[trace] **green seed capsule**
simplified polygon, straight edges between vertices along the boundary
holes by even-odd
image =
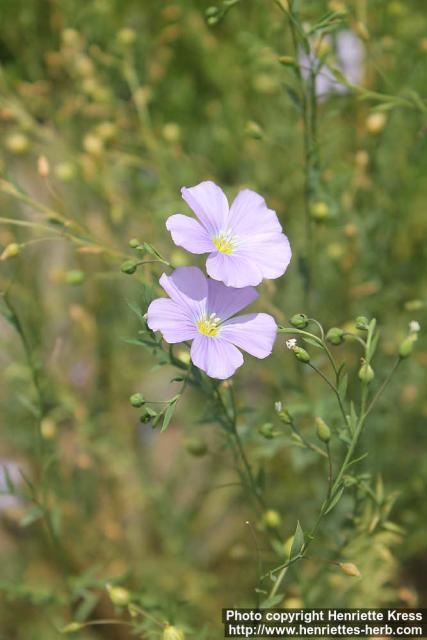
[[[126,606],[130,603],[131,596],[130,592],[122,587],[116,586],[107,585],[107,590],[111,600],[115,605],[121,607]]]
[[[263,515],[263,521],[266,526],[273,529],[278,528],[281,524],[282,520],[280,514],[276,511],[271,509],[266,511]]]
[[[317,429],[317,435],[320,440],[325,443],[329,443],[331,436],[331,431],[327,424],[326,424],[322,418],[316,416],[315,420]]]
[[[166,626],[163,633],[162,640],[185,640],[185,636],[183,631],[179,628],[171,625],[167,625],[169,626]]]
[[[77,270],[69,270],[65,276],[67,284],[74,285],[79,285],[83,283],[85,279],[85,274],[83,271]]]
[[[121,266],[121,270],[123,273],[130,274],[130,275],[136,272],[137,268],[137,265],[132,260],[128,260],[124,262],[123,262]]]
[[[399,356],[402,358],[406,358],[410,356],[413,352],[414,344],[417,339],[417,334],[413,333],[405,338],[401,343],[399,347]]]
[[[274,427],[272,423],[266,423],[264,424],[258,428],[258,433],[267,439],[273,439],[275,434],[274,433]]]
[[[300,347],[296,346],[292,348],[292,350],[298,360],[304,363],[309,363],[310,359],[310,356],[306,350]]]
[[[358,316],[355,321],[355,325],[357,329],[362,330],[367,330],[368,328],[369,323],[368,319],[364,316]]]
[[[358,373],[358,376],[361,381],[366,383],[370,383],[373,379],[375,376],[374,372],[372,368],[369,363],[365,362],[364,362],[361,367]]]
[[[207,444],[200,438],[194,437],[192,438],[188,438],[185,442],[185,448],[189,454],[198,457],[202,457],[207,453],[208,449]]]
[[[329,330],[326,335],[326,339],[333,345],[337,345],[341,344],[344,340],[344,331],[338,327],[334,327],[330,329]]]
[[[292,316],[290,320],[290,322],[293,326],[297,328],[302,329],[306,328],[308,324],[308,318],[306,314],[300,313]]]
[[[143,395],[140,393],[134,393],[129,399],[130,403],[133,407],[138,408],[142,407],[145,403],[145,399]]]

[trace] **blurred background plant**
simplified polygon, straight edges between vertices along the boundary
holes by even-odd
[[[334,416],[333,399],[309,367],[302,367],[281,336],[269,361],[249,360],[232,381],[239,408],[238,430],[253,469],[270,509],[260,515],[243,490],[222,432],[206,409],[203,395],[186,389],[164,434],[139,419],[137,392],[156,402],[172,399],[182,386],[167,356],[159,362],[141,341],[144,314],[166,264],[185,265],[190,257],[173,245],[163,225],[170,213],[187,212],[178,189],[211,178],[233,195],[244,185],[261,193],[278,213],[295,253],[286,277],[264,284],[261,305],[285,326],[296,312],[304,312],[345,333],[338,354],[356,374],[347,380],[350,397],[357,395],[360,352],[348,332],[358,335],[356,316],[376,317],[381,328],[373,386],[385,378],[412,321],[421,323],[417,348],[384,392],[362,438],[369,455],[358,467],[375,499],[354,515],[345,496],[322,524],[319,549],[290,569],[282,587],[284,606],[413,606],[426,602],[426,466],[423,455],[427,409],[425,393],[426,205],[426,16],[424,3],[375,0],[287,2],[229,1],[215,7],[201,1],[142,3],[136,1],[6,0],[0,4],[0,169],[1,406],[0,475],[0,630],[4,637],[48,640],[62,637],[61,628],[81,638],[130,638],[127,625],[85,625],[95,620],[136,621],[141,637],[181,640],[184,634],[208,639],[221,637],[220,607],[254,603],[259,554],[266,571],[284,561],[298,520],[308,530],[324,497],[325,460],[302,445],[273,408],[278,401],[297,420],[304,439],[316,442],[316,416]],[[328,364],[315,352],[317,368]],[[353,531],[347,547],[344,525]]]

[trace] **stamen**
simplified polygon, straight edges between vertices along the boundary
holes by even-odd
[[[196,325],[200,333],[210,337],[214,337],[218,335],[220,329],[219,327],[221,320],[214,312],[209,315],[207,314],[202,316],[197,320]]]
[[[228,228],[218,233],[212,240],[217,249],[222,253],[229,255],[233,253],[237,243],[237,239],[233,232],[232,228]]]

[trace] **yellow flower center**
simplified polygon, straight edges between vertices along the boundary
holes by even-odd
[[[218,318],[214,312],[208,316],[203,316],[198,320],[196,324],[198,329],[200,333],[206,336],[213,337],[217,336],[219,332],[219,325],[221,321],[219,317]]]
[[[231,229],[218,233],[212,240],[218,251],[224,254],[231,255],[234,251],[236,243],[236,238],[234,237]]]

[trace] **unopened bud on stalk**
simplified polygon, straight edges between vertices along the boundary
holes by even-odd
[[[205,13],[206,17],[210,17],[215,16],[218,14],[218,8],[215,6],[211,6],[207,8]]]
[[[71,270],[66,273],[65,279],[67,283],[67,284],[74,285],[79,285],[83,283],[85,279],[85,274],[83,271],[79,270]]]
[[[297,328],[302,329],[306,328],[308,324],[308,318],[306,314],[301,313],[297,314],[296,314],[291,317],[290,322],[293,326]]]
[[[362,330],[368,330],[369,321],[368,320],[365,316],[358,316],[355,321],[355,325],[357,329]]]
[[[162,640],[185,640],[185,636],[183,630],[177,627],[171,626],[173,625],[170,625],[166,626],[163,633]]]
[[[29,148],[30,145],[29,140],[25,134],[19,132],[9,135],[6,139],[6,148],[12,153],[18,155],[25,153]]]
[[[136,393],[132,395],[131,395],[129,399],[130,404],[135,408],[139,408],[145,404],[145,400],[144,396],[140,393]]]
[[[48,177],[50,172],[50,168],[49,163],[46,157],[47,156],[42,155],[38,157],[37,165],[38,173],[40,177],[44,178]]]
[[[263,515],[263,521],[265,525],[269,528],[273,529],[278,528],[281,524],[282,520],[280,515],[277,511],[273,510],[267,510]]]
[[[121,270],[123,273],[130,274],[130,275],[135,273],[137,269],[137,266],[135,262],[131,260],[127,260],[121,264]]]
[[[131,28],[123,28],[118,32],[117,37],[117,42],[122,45],[126,46],[130,45],[134,43],[136,39],[136,32]]]
[[[188,453],[193,456],[198,457],[202,457],[207,453],[208,449],[206,442],[200,438],[194,437],[188,438],[185,442],[185,447]]]
[[[20,245],[17,243],[9,243],[11,244],[7,245],[3,251],[0,256],[0,261],[4,261],[10,258],[16,257],[20,253],[21,249]]]
[[[129,246],[134,249],[140,246],[140,243],[138,239],[137,239],[134,238],[129,241]]]
[[[406,358],[411,355],[413,351],[414,345],[417,339],[417,333],[414,332],[405,338],[401,343],[399,347],[399,354],[400,358]]]
[[[344,332],[341,328],[335,327],[333,327],[328,331],[326,335],[326,339],[333,345],[337,345],[341,344],[344,340]]]
[[[245,130],[246,134],[251,137],[255,139],[262,139],[263,135],[263,131],[259,124],[254,121],[249,121],[246,123]]]
[[[292,348],[293,353],[294,353],[296,358],[301,362],[305,363],[309,363],[310,361],[310,356],[306,350],[300,347],[296,346]]]
[[[266,423],[261,426],[258,429],[259,434],[263,436],[264,438],[269,439],[273,439],[275,436],[274,427],[272,423]]]
[[[281,56],[278,58],[278,62],[284,66],[291,66],[295,67],[296,66],[296,62],[294,57],[290,56]]]
[[[386,115],[382,112],[374,112],[369,115],[366,120],[366,128],[369,133],[373,135],[377,135],[382,132],[386,124]]]
[[[320,440],[325,443],[329,443],[331,436],[331,431],[329,427],[324,421],[321,417],[316,417],[315,419],[317,431],[317,435]]]
[[[80,623],[76,622],[72,622],[61,629],[61,632],[65,634],[72,633],[74,633],[83,629],[84,625]]]
[[[361,381],[366,383],[370,383],[373,379],[375,376],[374,372],[372,368],[368,362],[362,359],[362,365],[360,369],[359,368],[358,376]]]
[[[317,201],[312,204],[310,208],[311,217],[315,220],[319,222],[323,221],[330,217],[330,209],[327,203],[321,201]]]
[[[359,570],[355,564],[350,562],[348,563],[339,563],[339,566],[342,572],[347,575],[351,577],[361,577],[361,574]]]
[[[120,607],[126,606],[130,603],[131,596],[130,592],[124,588],[119,586],[113,586],[107,583],[106,588],[113,604]]]

